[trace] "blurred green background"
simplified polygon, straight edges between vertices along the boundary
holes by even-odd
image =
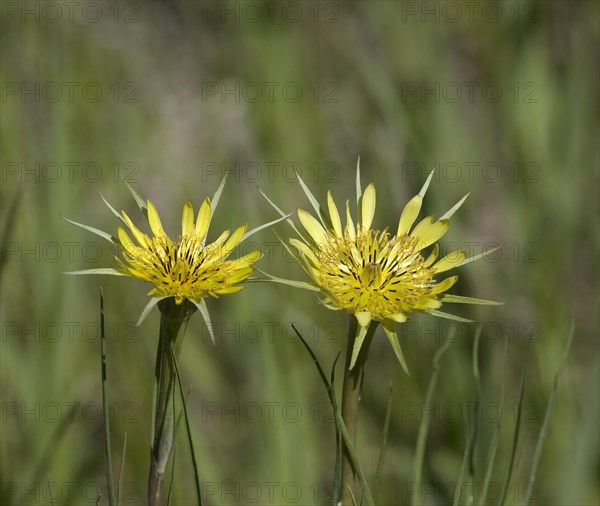
[[[176,236],[185,200],[196,206],[215,191],[226,170],[231,173],[211,229],[213,237],[246,221],[252,227],[277,217],[256,186],[288,212],[309,205],[293,175],[296,168],[322,202],[329,188],[339,204],[353,198],[355,161],[360,154],[364,186],[372,180],[379,191],[375,226],[395,227],[402,208],[435,165],[439,167],[424,208],[438,217],[467,192],[471,193],[441,246],[469,248],[474,254],[499,244],[501,253],[461,269],[454,293],[505,301],[504,307],[448,308],[483,325],[479,359],[483,387],[474,481],[480,484],[494,427],[502,423],[498,454],[486,500],[495,505],[510,456],[522,366],[529,355],[522,427],[507,504],[522,504],[531,491],[533,504],[599,505],[598,216],[599,4],[595,2],[127,2],[2,2],[1,51],[2,267],[1,290],[1,504],[79,504],[94,504],[97,493],[105,490],[98,331],[100,283],[104,290],[108,335],[108,368],[113,457],[119,463],[125,431],[128,435],[124,504],[145,504],[152,380],[159,316],[155,310],[139,329],[133,326],[147,300],[143,283],[123,278],[65,277],[62,271],[113,266],[111,246],[60,219],[60,215],[115,233],[117,224],[98,194],[142,221],[121,177],[156,203],[166,229]],[[206,504],[326,504],[333,475],[335,425],[313,364],[290,328],[294,321],[327,367],[344,347],[347,317],[322,306],[312,294],[270,284],[251,284],[238,294],[208,301],[218,340],[212,347],[200,315],[194,316],[187,331],[181,365],[184,382],[191,387],[189,404]],[[399,329],[411,376],[403,374],[382,332],[376,335],[367,368],[360,422],[359,453],[369,478],[375,474],[390,381],[393,385],[393,410],[379,505],[407,504],[416,497],[426,504],[450,504],[461,462],[474,389],[471,361],[474,327],[417,315]],[[443,358],[430,421],[422,488],[410,482],[415,443],[435,351],[449,338],[455,340]],[[535,446],[573,315],[576,337],[558,390],[536,488],[526,486]],[[303,271],[286,257],[273,232],[287,238],[292,230],[283,223],[250,239],[267,250],[258,267],[286,278],[305,279]],[[184,437],[178,443],[173,504],[194,504],[193,479]],[[506,378],[506,397],[501,405],[502,378]]]

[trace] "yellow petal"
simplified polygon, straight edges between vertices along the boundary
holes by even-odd
[[[440,220],[432,224],[433,217],[428,217],[419,223],[415,228],[411,234],[411,236],[418,238],[417,246],[421,249],[425,248],[437,241],[446,233],[449,227],[449,220]]]
[[[310,235],[314,241],[318,244],[325,242],[327,238],[326,232],[319,222],[311,215],[305,211],[299,208],[298,215],[300,221],[306,230]]]
[[[152,231],[155,237],[162,237],[166,235],[163,229],[160,218],[156,209],[150,200],[147,201],[148,218],[149,224]]]
[[[194,213],[192,204],[190,202],[186,202],[183,209],[182,220],[182,236],[189,236],[193,234],[194,230]]]
[[[374,184],[370,183],[367,187],[363,193],[362,197],[361,214],[361,221],[360,225],[366,230],[370,229],[373,219],[375,211],[376,203],[376,193]]]
[[[292,238],[291,240],[290,238],[290,243],[295,247],[303,254],[308,258],[314,263],[316,263],[316,257],[314,253],[309,246],[302,242],[294,238]]]
[[[422,204],[423,200],[420,195],[416,195],[409,201],[403,210],[400,218],[397,232],[397,236],[406,235],[415,221],[421,209]]]
[[[349,236],[351,240],[355,240],[356,234],[354,224],[351,215],[349,206],[349,202],[347,199],[346,204],[346,232]]]
[[[458,279],[457,275],[446,278],[442,281],[434,286],[432,290],[429,293],[433,295],[439,294],[446,291],[450,288],[456,283]]]
[[[237,267],[244,267],[249,266],[254,263],[260,259],[262,255],[262,251],[256,250],[232,261],[233,264]]]
[[[415,302],[414,308],[417,309],[425,310],[436,309],[442,306],[441,302],[435,299],[430,298],[426,298],[424,299],[420,299],[416,304]]]
[[[210,200],[207,196],[202,204],[199,210],[196,222],[196,229],[195,231],[198,236],[203,238],[206,237],[210,222],[211,218],[211,207]]]
[[[327,197],[329,213],[335,234],[339,237],[343,236],[341,221],[339,213],[332,196],[331,191],[328,191]]]
[[[223,248],[221,252],[221,258],[227,257],[235,248],[241,241],[247,229],[247,224],[244,224],[236,229],[229,239],[228,239]]]
[[[223,244],[229,236],[230,233],[229,230],[225,230],[211,245],[215,247],[217,247]]]
[[[142,247],[146,247],[147,245],[145,234],[142,233],[133,223],[127,214],[123,210],[122,213],[124,219],[135,238]]]
[[[134,254],[136,250],[136,247],[131,239],[123,228],[119,226],[118,231],[118,237],[121,244],[126,251],[131,254]]]
[[[441,259],[435,264],[432,266],[432,270],[434,273],[438,273],[446,271],[458,265],[465,259],[466,255],[465,251],[453,251],[455,252],[450,253]]]
[[[434,262],[437,258],[439,254],[439,245],[437,244],[436,243],[432,251],[426,260],[425,259],[424,266],[426,267],[430,267]]]

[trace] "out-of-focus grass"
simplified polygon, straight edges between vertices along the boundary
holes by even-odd
[[[376,225],[393,227],[406,200],[420,187],[427,171],[439,162],[439,178],[431,185],[426,211],[440,215],[468,191],[472,195],[453,221],[446,244],[476,241],[475,250],[492,241],[503,246],[498,262],[481,262],[461,269],[457,293],[506,301],[505,307],[464,309],[461,313],[484,324],[480,349],[482,404],[489,406],[475,453],[481,468],[492,436],[503,373],[503,336],[509,341],[507,392],[494,481],[500,486],[509,455],[521,369],[527,347],[531,348],[521,439],[508,503],[521,503],[540,425],[573,314],[577,325],[573,349],[559,387],[536,490],[538,504],[598,504],[598,132],[598,3],[592,2],[502,3],[502,19],[492,24],[476,13],[471,22],[464,8],[456,24],[440,18],[419,19],[425,4],[416,1],[416,17],[394,2],[337,3],[336,23],[314,22],[313,4],[301,3],[302,20],[285,23],[276,7],[275,22],[207,16],[202,2],[127,4],[139,6],[134,23],[116,23],[106,2],[99,23],[36,20],[7,14],[2,21],[0,66],[3,90],[1,115],[3,265],[1,285],[2,504],[47,503],[47,476],[60,486],[60,504],[92,503],[96,485],[104,488],[97,315],[98,284],[104,287],[108,336],[109,398],[113,405],[113,459],[118,463],[123,433],[128,432],[125,497],[135,504],[144,504],[153,365],[159,317],[155,312],[138,330],[132,327],[147,299],[142,285],[123,279],[67,278],[61,271],[112,265],[112,252],[90,235],[61,221],[58,213],[112,232],[117,224],[100,200],[100,190],[116,208],[136,214],[135,204],[115,174],[137,179],[138,192],[155,200],[171,231],[175,231],[184,201],[198,203],[217,188],[224,167],[234,170],[213,223],[213,233],[247,221],[253,226],[276,216],[255,188],[257,184],[288,211],[307,204],[286,163],[297,163],[321,201],[329,187],[338,200],[352,197],[355,160],[361,155],[363,182],[375,181],[379,196]],[[194,318],[187,331],[181,363],[183,381],[193,386],[188,403],[209,504],[247,503],[257,483],[263,504],[269,504],[267,483],[276,482],[274,503],[286,502],[281,492],[286,484],[291,504],[298,483],[303,504],[324,504],[323,487],[333,474],[334,430],[325,394],[289,323],[296,322],[304,335],[315,336],[314,349],[327,365],[343,346],[346,318],[319,305],[314,297],[279,286],[253,284],[240,293],[209,304],[220,342],[213,348],[199,316]],[[405,502],[432,356],[449,333],[448,323],[418,316],[400,328],[411,377],[404,376],[383,337],[375,336],[364,388],[359,449],[364,469],[375,473],[390,379],[394,385],[394,405],[380,495],[381,505]],[[475,397],[470,361],[472,327],[458,326],[458,339],[444,356],[426,450],[424,478],[438,488],[457,479],[465,441],[466,403]],[[301,279],[303,271],[285,260],[271,230],[255,238],[271,245],[260,265],[271,272]],[[55,102],[7,94],[7,83],[30,86],[60,83],[63,97]],[[174,504],[193,500],[191,470],[186,451],[179,451]],[[256,103],[219,92],[252,83],[261,87],[264,96]],[[81,98],[83,84],[96,82],[104,94],[96,104]],[[297,83],[304,94],[296,103],[281,97],[286,83]],[[480,94],[486,83],[496,83],[503,95],[493,103]],[[423,498],[426,503],[450,503],[453,494],[442,489]],[[412,86],[434,88],[439,82],[440,95],[407,95]],[[5,224],[17,193],[23,192],[12,229]],[[514,19],[516,5],[534,10],[536,17]],[[63,82],[80,82],[71,103]],[[98,175],[80,170],[90,161],[102,167]],[[217,95],[202,94],[207,82],[219,86]],[[264,83],[278,83],[271,101]],[[478,83],[471,102],[465,83]],[[285,237],[291,232],[282,224],[276,230]],[[463,96],[453,102],[455,85]],[[67,162],[79,162],[70,175]]]

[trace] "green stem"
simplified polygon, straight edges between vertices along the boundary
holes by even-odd
[[[161,301],[158,305],[161,312],[160,330],[156,361],[155,376],[155,382],[156,386],[153,419],[153,438],[150,455],[150,468],[148,482],[148,506],[161,506],[162,487],[164,475],[173,446],[174,428],[174,418],[173,401],[175,389],[175,373],[171,353],[171,345],[175,358],[179,357],[183,340],[180,330],[197,308],[187,300],[177,306],[173,297]]]
[[[342,397],[342,417],[348,433],[352,446],[356,449],[358,418],[360,398],[365,366],[371,341],[378,322],[371,322],[364,341],[353,369],[349,369],[357,331],[357,321],[351,314],[348,335]],[[355,472],[350,455],[345,444],[343,451],[341,487],[341,506],[353,506],[352,495],[355,483]]]

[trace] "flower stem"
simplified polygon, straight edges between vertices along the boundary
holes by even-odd
[[[172,342],[175,358],[179,357],[183,340],[180,330],[197,308],[186,300],[181,304],[177,305],[174,298],[168,298],[158,303],[161,314],[159,340],[156,359],[155,376],[155,398],[152,429],[153,438],[151,443],[150,462],[150,468],[148,482],[148,506],[161,506],[162,487],[164,475],[173,445],[174,433],[174,416],[173,401],[175,389],[175,372],[171,355],[170,346]]]
[[[365,366],[372,338],[378,323],[374,321],[370,323],[366,336],[353,369],[349,369],[357,331],[357,320],[350,314],[350,319],[345,364],[342,398],[342,417],[352,444],[353,448],[356,449],[357,432],[359,405]],[[347,447],[343,445],[341,488],[341,506],[353,506],[352,495],[355,483],[355,473]]]

